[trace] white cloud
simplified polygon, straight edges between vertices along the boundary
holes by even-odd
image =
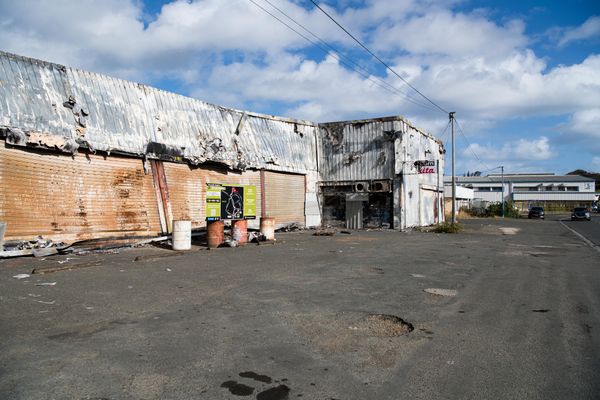
[[[261,104],[267,109],[275,102],[287,116],[319,120],[402,114],[428,130],[442,131],[448,117],[415,105],[404,97],[394,95],[329,56],[317,61],[303,58],[306,42],[246,0],[218,0],[174,1],[163,6],[160,13],[149,21],[139,0],[72,1],[56,0],[51,2],[24,0],[0,3],[0,49],[150,83],[164,78],[184,83],[187,91],[201,99],[238,107]],[[369,0],[358,6],[354,0],[341,12],[326,8],[354,33],[383,55],[412,84],[444,107],[456,111],[459,119],[471,121],[470,126],[490,125],[501,119],[571,114],[572,134],[596,134],[600,104],[600,56],[591,54],[580,63],[551,68],[531,50],[523,21],[514,19],[498,24],[483,12],[460,13],[451,11],[457,1],[409,0]],[[299,1],[280,0],[273,3],[337,47],[356,55],[357,46],[317,10],[302,8]],[[580,27],[565,33],[566,42],[593,35],[600,17],[592,17]],[[398,89],[409,91],[395,76],[388,74],[382,78]],[[511,147],[508,154],[517,155]]]
[[[559,41],[559,46],[563,46],[567,44],[572,42],[584,40],[596,37],[600,37],[600,16],[592,16],[585,21],[581,26],[565,30],[562,36]]]
[[[499,26],[482,16],[476,14],[472,15],[452,12],[446,9],[438,9],[397,23],[391,26],[384,25],[379,28],[374,36],[374,43],[378,49],[387,51],[391,49],[407,51],[412,54],[441,54],[459,58],[466,56],[484,56],[489,59],[497,59],[509,55],[516,49],[523,48],[528,41],[524,33],[524,25],[522,21],[516,20],[509,21],[505,26]]]
[[[548,138],[543,135],[536,139],[520,139],[512,142],[506,143],[501,146],[493,145],[481,145],[477,143],[471,143],[462,153],[463,157],[475,159],[474,153],[484,162],[494,162],[537,161],[549,160],[556,157],[557,153],[552,149]]]
[[[597,138],[600,137],[600,108],[596,108],[594,109],[589,109],[575,112],[571,117],[570,122],[567,126],[567,130],[571,132]]]
[[[513,147],[514,158],[521,160],[547,160],[556,156],[556,153],[550,148],[549,138],[542,136],[537,139],[532,140],[522,139],[518,140],[516,144]]]

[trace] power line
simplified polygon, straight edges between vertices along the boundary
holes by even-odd
[[[298,22],[278,7],[268,0],[262,0],[267,3],[273,8],[283,15],[300,28],[316,39],[317,41],[325,46],[332,51],[333,51],[336,59],[343,63],[342,59],[351,64],[351,68],[357,72],[357,69],[359,69],[368,75],[360,74],[364,77],[372,81],[376,80],[413,103],[429,109],[434,110],[431,106],[425,103],[411,97],[406,93],[382,79],[378,77],[373,78],[370,71],[363,67],[359,64],[328,43],[313,32]],[[322,50],[326,51],[319,46]]]
[[[430,99],[415,87],[412,85],[400,75],[386,63],[369,49],[359,40],[354,36],[338,22],[328,13],[317,4],[314,0],[310,0],[313,5],[314,5],[331,20],[341,29],[373,57],[377,60],[391,72],[404,82],[405,84],[438,109],[444,113],[449,115],[449,112],[444,109]]]
[[[458,121],[458,120],[455,119],[457,126],[459,129],[459,133],[461,133],[464,139],[467,143],[467,147],[473,155],[479,162],[482,166],[486,168],[488,171],[491,170],[488,165],[485,164],[481,159],[475,152],[472,147],[471,143],[467,137]]]
[[[451,124],[451,121],[449,120],[446,126],[442,132],[440,136],[440,140],[443,141],[444,138],[446,133],[447,133],[447,131]]]
[[[326,53],[331,55],[338,61],[354,70],[366,79],[372,82],[381,88],[393,94],[397,95],[414,104],[431,110],[435,110],[427,104],[418,101],[410,97],[405,93],[388,83],[380,79],[379,81],[374,79],[366,69],[360,66],[355,62],[343,55],[334,48],[297,22],[267,0],[265,1],[301,28],[316,38],[326,46],[330,48],[335,53],[331,53],[319,43],[311,39],[297,30],[253,0],[248,0],[256,6],[295,33],[310,43],[319,48]],[[384,85],[379,82],[380,80]]]

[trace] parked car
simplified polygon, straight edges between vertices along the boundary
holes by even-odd
[[[529,219],[533,218],[537,218],[544,219],[544,211],[543,207],[531,207],[529,211],[528,216]]]
[[[583,207],[574,207],[572,211],[571,216],[571,220],[580,220],[585,219],[589,221],[591,220],[591,216],[590,213],[587,208]]]

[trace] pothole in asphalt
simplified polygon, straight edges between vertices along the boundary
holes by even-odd
[[[383,314],[369,314],[355,326],[348,327],[349,329],[361,332],[363,332],[368,335],[378,337],[395,337],[407,334],[414,330],[414,326],[410,323],[395,315]]]
[[[513,235],[517,234],[520,230],[520,228],[506,227],[499,228],[499,229],[503,235]]]
[[[424,292],[438,296],[453,297],[457,295],[457,291],[453,289],[432,288],[427,288],[422,290],[424,291]]]

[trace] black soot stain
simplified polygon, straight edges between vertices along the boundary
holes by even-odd
[[[256,400],[287,400],[289,397],[290,388],[285,385],[279,385],[279,386],[268,389],[257,394]]]
[[[253,394],[254,390],[255,389],[251,387],[231,380],[232,381],[227,381],[222,383],[221,386],[223,388],[227,388],[230,392],[231,393],[238,396],[248,396]]]
[[[241,377],[253,379],[256,381],[263,382],[268,384],[272,383],[272,378],[266,375],[261,375],[251,371],[245,371],[247,372],[243,372],[239,373],[240,378]]]

